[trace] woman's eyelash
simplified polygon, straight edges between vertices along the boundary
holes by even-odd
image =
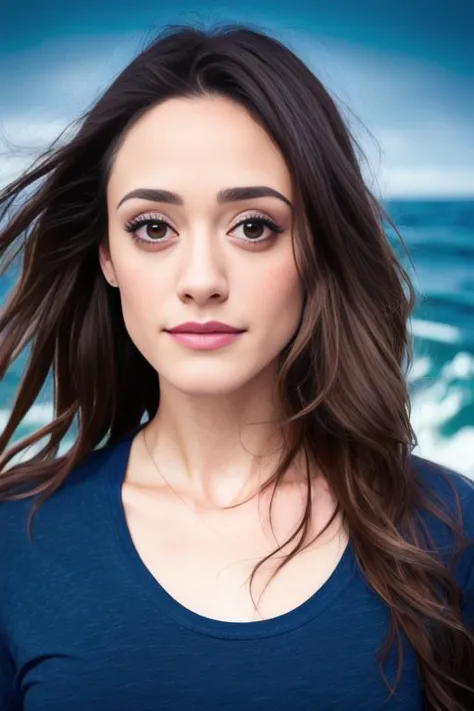
[[[126,223],[124,228],[126,232],[130,233],[132,238],[136,241],[148,244],[158,244],[164,240],[143,239],[135,234],[139,228],[152,224],[157,225],[164,225],[171,227],[164,219],[150,215],[144,215]],[[262,242],[267,241],[277,234],[282,233],[285,229],[268,217],[264,217],[260,214],[249,214],[232,228],[232,230],[248,222],[254,222],[263,224],[269,228],[274,234],[269,237],[259,238],[254,240],[250,239],[244,240],[251,244],[254,243],[258,244]]]

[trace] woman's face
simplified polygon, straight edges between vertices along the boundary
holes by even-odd
[[[216,199],[221,190],[238,187],[268,186],[292,202],[292,181],[279,149],[241,106],[223,97],[185,99],[171,99],[150,110],[132,126],[118,152],[111,171],[107,192],[110,255],[100,248],[100,264],[107,279],[113,279],[119,289],[125,325],[135,346],[163,379],[182,392],[195,395],[230,394],[264,373],[273,373],[278,355],[294,334],[300,318],[304,295],[292,251],[292,207],[276,196],[244,197],[230,203]],[[182,344],[165,331],[185,322],[220,321],[244,331],[228,345],[208,350],[197,350]],[[132,191],[164,190],[179,194],[179,200],[170,202],[151,195],[127,197]],[[132,227],[138,242],[125,227],[142,218],[150,224]],[[273,228],[253,220],[268,219],[282,231],[274,234]]]

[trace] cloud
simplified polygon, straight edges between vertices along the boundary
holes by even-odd
[[[9,118],[9,108],[14,117],[19,111],[30,116],[33,112],[60,114],[66,116],[75,116],[99,95],[113,79],[139,51],[143,42],[143,33],[125,33],[120,35],[112,35],[102,34],[98,36],[77,35],[71,34],[52,38],[38,46],[25,49],[19,54],[0,54],[0,75],[2,79],[0,99],[2,108],[1,119]]]
[[[454,118],[450,121],[445,117],[437,116],[416,125],[407,126],[403,128],[396,126],[378,126],[374,127],[374,133],[383,151],[384,161],[389,166],[405,165],[406,167],[435,164],[451,170],[454,166],[459,165],[469,168],[474,167],[474,141],[472,137],[472,127]]]
[[[414,139],[397,130],[384,129],[380,131],[378,136],[384,155],[379,166],[374,153],[369,161],[369,169],[364,165],[362,169],[366,182],[384,197],[465,196],[474,196],[474,169],[460,165],[413,164],[414,159],[412,149]],[[54,141],[69,123],[66,119],[50,117],[33,122],[19,115],[2,123],[2,132],[13,145],[20,148],[20,152],[6,153],[6,144],[0,138],[0,188],[16,178],[31,165],[37,155]],[[364,146],[368,155],[372,149],[372,146]],[[437,139],[434,133],[431,140]],[[374,185],[374,178],[379,187]]]
[[[387,197],[474,197],[474,143],[466,127],[446,124],[441,121],[433,121],[421,126],[404,129],[385,127],[374,127],[373,132],[380,146],[382,156],[376,155],[373,144],[362,140],[372,173],[376,175],[381,194]],[[461,145],[465,148],[462,153],[458,150]],[[367,169],[363,166],[363,174],[367,174]],[[431,149],[436,145],[436,150]]]
[[[67,119],[52,115],[51,116],[37,117],[34,119],[23,114],[11,115],[0,123],[0,140],[3,144],[10,142],[19,146],[20,150],[24,149],[41,149],[57,138],[57,137],[68,123]]]
[[[382,196],[389,197],[440,197],[474,197],[474,171],[466,168],[453,166],[447,172],[445,168],[434,166],[430,167],[424,166],[416,167],[382,168],[378,181]]]
[[[385,54],[345,43],[296,32],[286,33],[291,46],[320,78],[332,94],[368,160],[368,166],[361,166],[367,181],[372,187],[375,180],[383,197],[474,195],[474,139],[466,106],[468,89],[463,77],[454,79],[439,67],[433,67],[413,58]],[[139,50],[144,37],[135,33],[121,36],[79,37],[58,38],[39,51],[30,50],[16,63],[14,73],[5,70],[12,67],[13,58],[0,57],[0,72],[12,80],[2,85],[3,105],[11,108],[0,115],[0,187],[12,180],[28,167],[39,152],[47,147],[78,114],[83,112]],[[8,141],[20,149],[8,151]]]
[[[51,116],[45,116],[34,120],[24,115],[19,114],[15,116],[12,115],[0,123],[0,189],[21,175],[48,146],[58,138],[69,122],[63,118]]]

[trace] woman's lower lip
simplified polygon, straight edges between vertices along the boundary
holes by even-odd
[[[207,350],[216,349],[233,343],[243,332],[227,333],[190,333],[167,332],[177,342],[189,348],[199,350]]]

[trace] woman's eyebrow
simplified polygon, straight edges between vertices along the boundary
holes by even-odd
[[[275,197],[283,201],[293,210],[292,202],[281,193],[275,189],[268,186],[249,186],[247,187],[237,187],[222,189],[217,194],[217,203],[222,204],[264,197]],[[124,196],[117,205],[117,210],[127,199],[138,198],[158,202],[163,202],[178,205],[183,205],[185,200],[178,194],[164,189],[144,188],[137,188]]]

